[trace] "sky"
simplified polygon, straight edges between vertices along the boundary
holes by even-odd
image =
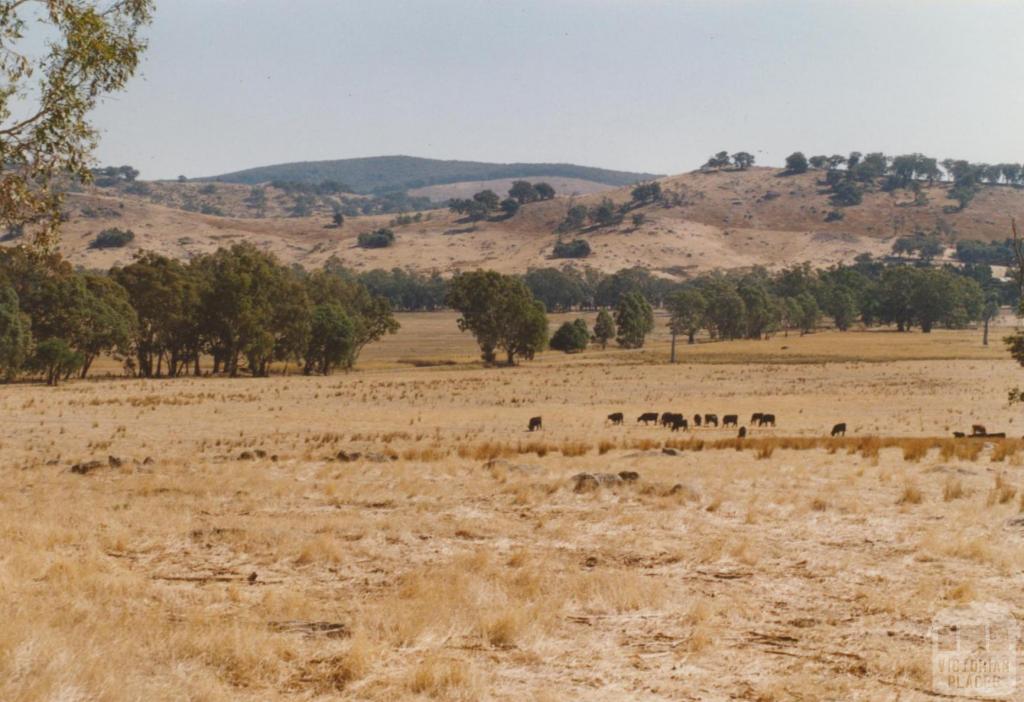
[[[102,136],[96,159],[103,165],[132,164],[149,179],[206,176],[273,163],[399,154],[436,158],[507,162],[567,162],[608,168],[669,174],[692,170],[717,151],[750,151],[762,165],[780,165],[788,153],[909,152],[987,162],[1024,162],[1024,3],[1017,0],[758,1],[708,0],[159,0],[142,69],[122,93],[104,100],[92,117]]]

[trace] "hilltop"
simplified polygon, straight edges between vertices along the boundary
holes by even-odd
[[[390,156],[278,164],[196,179],[202,181],[212,181],[253,185],[262,183],[283,182],[309,184],[335,182],[346,186],[356,193],[382,193],[464,182],[525,178],[536,179],[567,178],[607,186],[621,186],[658,177],[656,174],[627,172],[567,164],[527,163],[502,164],[466,161],[429,159],[398,155]]]
[[[841,208],[842,220],[825,221],[834,208],[818,171],[785,177],[778,169],[754,168],[744,171],[694,172],[660,179],[664,200],[633,209],[620,221],[606,226],[589,226],[564,233],[565,239],[584,238],[593,249],[589,258],[568,260],[551,258],[558,227],[572,206],[597,207],[605,197],[617,205],[630,201],[631,187],[528,203],[515,216],[471,223],[444,209],[422,211],[418,216],[398,219],[393,212],[347,218],[340,229],[331,224],[330,200],[271,188],[221,183],[145,183],[116,188],[91,187],[69,195],[62,250],[74,263],[95,269],[129,261],[136,251],[149,248],[181,259],[247,240],[291,263],[317,267],[333,255],[354,269],[398,267],[445,272],[482,267],[511,272],[552,265],[592,266],[609,272],[635,264],[672,275],[756,265],[775,267],[806,261],[822,265],[851,260],[860,253],[885,254],[896,237],[919,231],[937,233],[948,245],[960,239],[1003,240],[1009,235],[1009,217],[1024,219],[1024,190],[1006,185],[984,186],[965,210],[952,212],[947,183],[921,184],[922,198],[905,191],[865,193],[862,204]],[[87,246],[101,230],[114,227],[133,230],[136,238],[125,248],[96,250]],[[390,226],[397,236],[394,247],[364,250],[356,245],[358,234]],[[287,216],[304,197],[314,203],[305,216]],[[266,200],[261,218],[248,202],[256,190]],[[185,200],[206,212],[180,209]],[[351,202],[380,202],[360,195]],[[634,224],[633,214],[644,215]]]

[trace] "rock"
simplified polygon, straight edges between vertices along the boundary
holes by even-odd
[[[618,477],[625,482],[634,482],[640,479],[639,473],[634,471],[622,471],[618,473]]]
[[[677,449],[669,448],[662,448],[662,454],[672,456],[677,456],[681,454]]]
[[[104,465],[101,461],[95,460],[77,463],[70,467],[70,472],[77,474],[84,475],[88,474],[93,471],[100,468]]]
[[[352,462],[360,459],[362,455],[360,452],[348,452],[344,450],[340,450],[336,456],[337,460],[344,462]]]
[[[603,486],[605,487],[619,485],[626,481],[619,475],[608,473],[580,473],[573,476],[571,479],[574,483],[574,492],[585,492],[595,490]],[[624,473],[635,475],[637,477],[629,480],[634,480],[640,476],[635,473],[624,471]]]
[[[238,455],[238,460],[253,460],[254,456],[251,452],[247,451],[243,451]]]
[[[265,450],[260,449],[256,449],[254,452],[256,457],[261,459],[266,458],[267,454]]]
[[[108,458],[108,465],[112,468],[117,468],[123,466],[123,461],[118,457],[110,455]]]
[[[151,457],[147,456],[143,461],[143,465],[150,465],[154,463],[154,459]]]

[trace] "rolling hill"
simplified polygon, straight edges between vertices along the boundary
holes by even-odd
[[[718,268],[777,267],[805,261],[821,265],[851,260],[860,253],[886,254],[895,237],[919,231],[937,232],[950,244],[959,239],[1003,240],[1009,235],[1009,217],[1024,220],[1024,190],[1006,186],[984,186],[964,212],[949,211],[948,183],[922,187],[927,202],[915,204],[909,191],[867,192],[861,205],[843,208],[841,221],[825,221],[833,208],[816,172],[785,177],[776,169],[754,168],[747,171],[693,172],[660,180],[666,199],[631,211],[619,223],[569,232],[565,237],[586,239],[594,251],[587,259],[551,259],[559,225],[572,205],[596,206],[606,197],[618,204],[630,201],[630,187],[527,204],[513,217],[470,223],[441,208],[420,213],[419,221],[396,221],[393,214],[347,218],[341,228],[332,226],[329,208],[319,204],[309,216],[287,216],[294,196],[268,187],[265,217],[245,216],[252,186],[218,183],[211,194],[207,183],[159,183],[131,192],[93,187],[70,195],[62,248],[73,263],[95,269],[129,261],[142,248],[184,258],[246,240],[290,262],[313,268],[335,255],[354,270],[397,267],[446,272],[481,267],[516,273],[538,266],[590,266],[607,271],[638,265],[678,277]],[[136,237],[126,248],[97,250],[88,247],[100,230],[113,227],[133,230]],[[382,227],[392,227],[397,241],[391,248],[368,250],[356,246],[357,235]],[[181,199],[202,197],[208,206],[233,216],[219,216],[183,210],[173,204]],[[634,224],[633,214],[644,215]]]
[[[623,186],[639,181],[657,178],[657,174],[625,172],[567,164],[520,163],[506,164],[420,158],[400,155],[390,156],[279,164],[243,170],[195,180],[255,185],[275,181],[312,184],[330,181],[346,184],[356,193],[377,193],[407,190],[462,182],[525,178],[529,179],[568,178],[609,186]]]

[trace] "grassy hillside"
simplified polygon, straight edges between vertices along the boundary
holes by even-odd
[[[62,249],[74,263],[96,269],[127,261],[139,250],[147,249],[182,258],[248,240],[288,261],[315,268],[334,255],[356,270],[397,267],[446,272],[482,267],[517,273],[538,266],[592,266],[609,272],[634,264],[673,275],[756,265],[775,267],[806,261],[821,265],[851,260],[860,253],[884,254],[890,251],[894,238],[917,231],[936,232],[947,246],[961,239],[1002,240],[1009,236],[1009,217],[1024,221],[1024,190],[1006,186],[984,186],[964,211],[949,211],[948,183],[923,187],[923,205],[905,191],[867,193],[861,205],[843,208],[841,221],[825,221],[834,208],[817,172],[784,177],[775,169],[755,168],[747,171],[695,172],[662,179],[663,201],[631,210],[619,221],[603,226],[587,226],[564,233],[565,239],[584,238],[593,250],[589,257],[569,261],[551,258],[558,227],[574,204],[593,208],[607,197],[618,205],[630,201],[630,187],[527,204],[513,217],[469,223],[445,210],[425,211],[415,218],[396,221],[396,214],[348,217],[341,228],[332,226],[329,206],[319,200],[308,216],[293,216],[297,196],[265,187],[266,205],[262,218],[248,204],[253,186],[224,184],[171,183],[153,184],[147,195],[110,188],[92,188],[70,195]],[[89,249],[89,243],[105,228],[131,229],[136,237],[127,247],[112,249]],[[369,250],[356,246],[358,234],[390,226],[397,236],[393,247]],[[184,199],[209,211],[222,210],[226,216],[183,210],[178,205]],[[636,224],[633,214],[644,215]]]
[[[567,164],[531,164],[527,163],[505,164],[418,158],[406,156],[377,157],[281,164],[254,168],[198,180],[216,180],[229,183],[254,184],[278,180],[283,181],[314,184],[329,181],[345,183],[358,193],[387,192],[469,181],[549,177],[573,178],[613,186],[621,186],[658,177],[654,174],[625,172]]]

